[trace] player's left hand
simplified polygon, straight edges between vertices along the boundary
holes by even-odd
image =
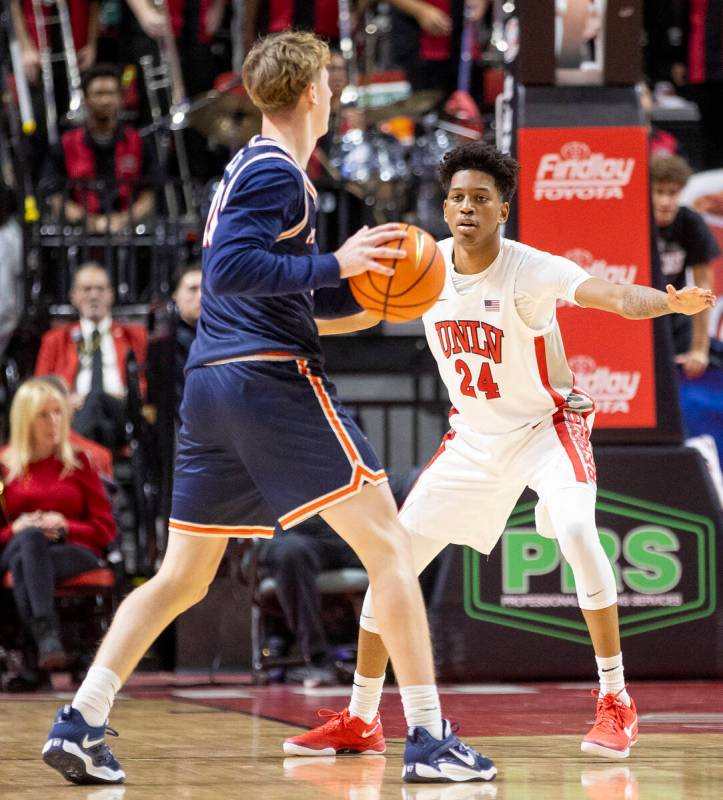
[[[700,350],[692,350],[688,352],[679,354],[675,358],[675,363],[681,365],[685,376],[690,379],[696,379],[700,377],[704,374],[709,362],[708,354]]]
[[[715,305],[716,297],[710,290],[693,286],[677,290],[672,284],[666,285],[668,306],[671,312],[692,315],[696,314]]]

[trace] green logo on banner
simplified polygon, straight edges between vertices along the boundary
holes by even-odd
[[[597,509],[608,517],[619,517],[621,526],[599,528],[601,543],[613,567],[617,584],[621,631],[623,638],[711,616],[716,607],[716,556],[715,529],[711,520],[693,513],[599,489]],[[499,546],[501,551],[501,577],[498,585],[485,556],[468,547],[464,547],[464,604],[467,615],[471,618],[589,645],[590,639],[579,611],[572,570],[561,555],[556,541],[539,536],[534,529],[534,502],[519,504],[511,516]]]

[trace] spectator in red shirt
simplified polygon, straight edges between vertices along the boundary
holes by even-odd
[[[99,558],[116,535],[110,506],[99,477],[84,454],[74,450],[69,441],[69,407],[58,390],[45,380],[30,379],[19,388],[13,400],[10,416],[10,443],[0,457],[2,527],[0,531],[0,575],[8,570],[12,573],[14,595],[20,620],[29,628],[38,649],[38,665],[40,669],[58,668],[65,663],[65,655],[59,636],[53,597],[55,583],[97,567]]]
[[[228,6],[228,0],[164,0],[167,10],[167,18],[162,3],[156,3],[151,0],[127,0],[127,4],[133,14],[123,13],[120,32],[128,50],[124,47],[124,57],[137,63],[142,55],[152,55],[158,61],[158,43],[167,34],[169,25],[175,41],[186,91],[189,97],[211,89],[215,78],[219,73],[228,69],[225,59],[219,56],[218,50],[223,48],[214,47],[218,42],[218,34]]]
[[[50,149],[41,180],[42,193],[50,196],[56,213],[60,208],[61,194],[67,186],[69,190],[64,198],[64,218],[77,224],[84,220],[89,231],[93,233],[117,232],[151,214],[154,206],[153,186],[158,180],[152,146],[149,140],[142,140],[137,130],[121,123],[121,85],[117,69],[113,65],[98,64],[83,75],[83,84],[86,112],[86,124],[63,133],[60,143]]]
[[[83,71],[91,67],[95,61],[97,47],[100,0],[68,0],[68,12],[79,69]],[[24,68],[29,81],[35,84],[40,74],[40,60],[38,36],[32,0],[10,0],[15,30],[21,47]],[[46,19],[56,14],[56,8],[43,6]],[[57,26],[46,24],[46,34],[52,35]],[[53,50],[57,51],[57,42],[53,41]]]
[[[458,72],[461,50],[465,8],[471,19],[479,23],[490,6],[489,0],[390,0],[393,10],[392,50],[395,63],[404,69],[414,90],[441,89],[447,97],[457,88]],[[472,95],[478,94],[475,90],[481,85],[481,74],[473,66],[472,83]]]
[[[111,317],[114,295],[107,272],[99,264],[86,263],[75,274],[69,298],[79,313],[79,322],[53,328],[43,336],[35,368],[36,376],[55,374],[61,376],[71,389],[71,406],[75,412],[73,423],[73,429],[113,450],[126,444],[127,402],[128,379],[126,366],[128,355],[132,353],[141,369],[145,366],[147,347],[147,334],[143,326],[116,322]],[[145,395],[145,384],[141,373],[140,394]]]
[[[113,486],[113,454],[109,449],[71,429],[69,435],[70,443],[73,449],[85,453],[93,469],[98,473],[107,489]],[[70,401],[71,394],[68,384],[60,375],[48,374],[42,378],[61,393],[66,403]]]
[[[266,3],[255,0],[251,0],[247,8],[248,23],[252,24],[256,32],[262,35],[279,32],[290,28],[311,30],[335,43],[339,40],[339,13],[338,0],[270,0]],[[360,4],[352,0],[349,6],[353,9]]]
[[[20,47],[23,67],[31,89],[31,99],[38,128],[27,140],[29,155],[27,164],[34,186],[40,178],[43,164],[48,152],[47,106],[41,74],[40,47],[32,0],[9,0],[12,18]],[[80,71],[88,70],[95,63],[98,37],[100,0],[66,0],[73,42]],[[64,117],[70,108],[71,88],[69,84],[60,27],[50,20],[58,14],[54,3],[40,2],[40,14],[46,21],[44,28],[49,50],[53,57],[50,64],[53,84],[53,96],[59,122],[62,128],[65,122]]]

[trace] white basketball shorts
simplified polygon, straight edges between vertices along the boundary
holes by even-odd
[[[400,521],[412,533],[442,542],[468,545],[487,555],[491,551],[500,537],[522,491],[527,485],[539,495],[536,513],[538,532],[544,536],[555,538],[544,505],[561,490],[571,487],[585,487],[590,493],[576,494],[594,507],[596,487],[595,465],[589,438],[591,418],[565,408],[534,426],[512,433],[496,435],[480,434],[468,428],[457,413],[452,420],[453,428],[445,437],[438,451],[421,474],[400,511]]]

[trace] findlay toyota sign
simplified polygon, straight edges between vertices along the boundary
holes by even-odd
[[[584,201],[594,200],[623,199],[625,187],[629,185],[636,163],[634,158],[623,158],[606,157],[605,152],[594,152],[585,141],[569,141],[562,145],[559,152],[547,152],[541,155],[537,166],[533,190],[534,199],[555,201],[576,199]]]
[[[597,504],[601,542],[613,566],[618,587],[621,634],[624,638],[704,618],[714,613],[716,606],[716,549],[714,525],[709,518],[671,507],[600,489]],[[464,548],[464,609],[470,618],[586,645],[591,642],[579,611],[572,572],[560,554],[556,541],[539,536],[534,529],[534,502],[519,504],[510,519],[507,530],[498,546],[501,553],[500,574],[475,550]]]
[[[635,282],[650,286],[649,211],[646,129],[638,126],[554,128],[519,128],[517,140],[517,154],[521,164],[519,194],[519,238],[526,244],[573,259],[591,274],[622,284]],[[597,310],[561,306],[557,311],[568,358],[581,384],[586,380],[595,391],[590,392],[597,403],[595,429],[655,429],[657,420],[652,321],[630,320]]]

